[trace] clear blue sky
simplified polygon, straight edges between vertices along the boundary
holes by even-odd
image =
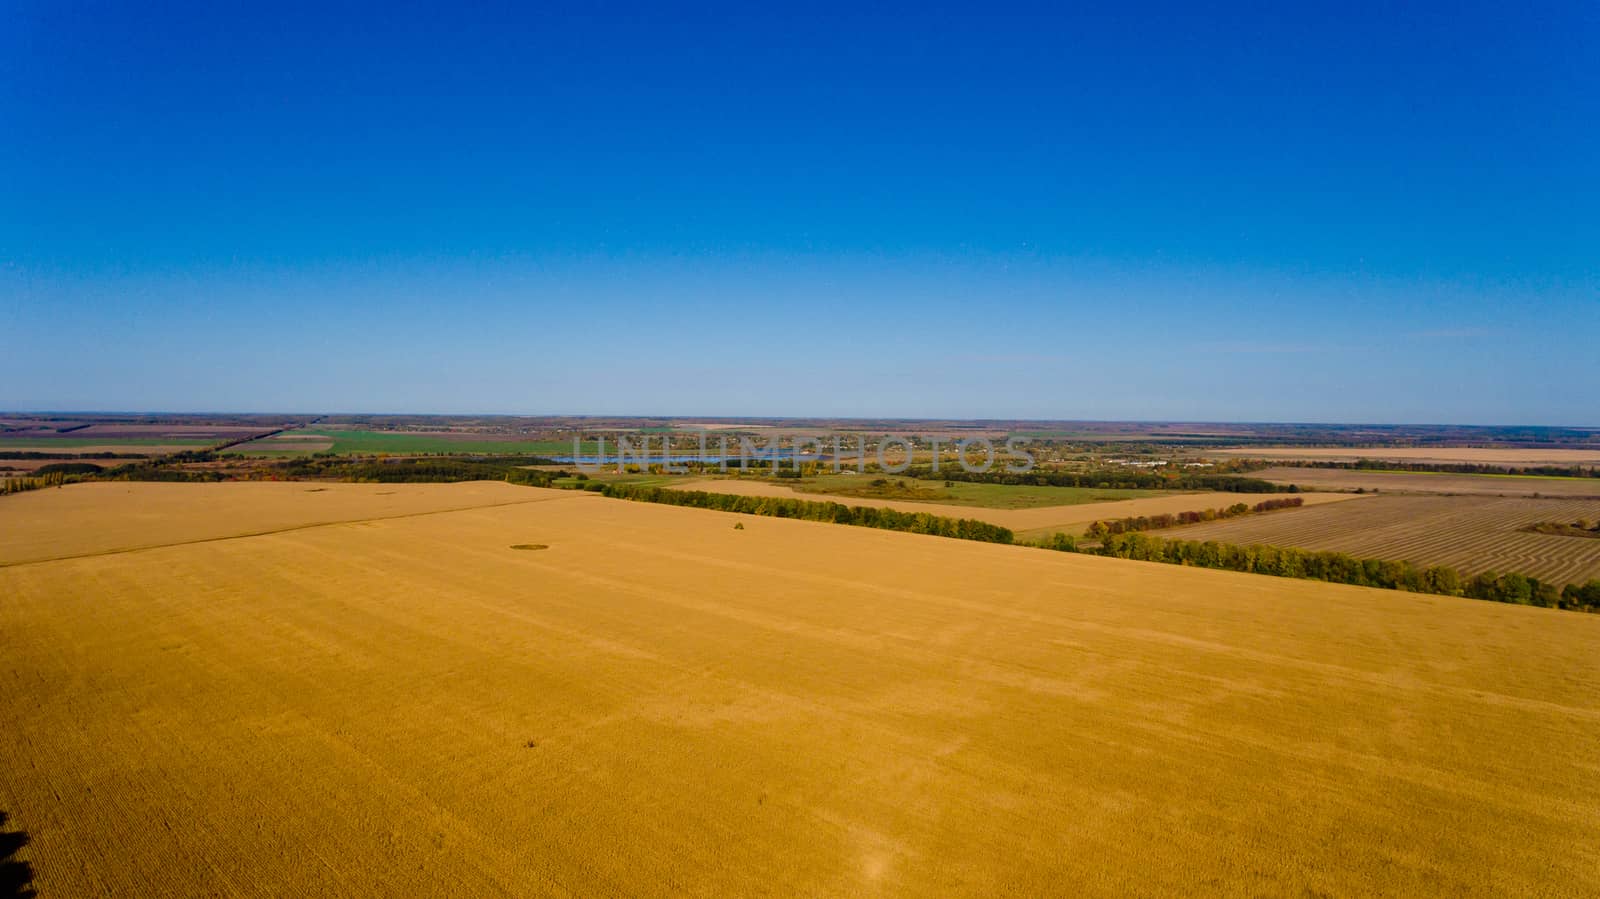
[[[9,4],[0,54],[0,409],[636,413],[1600,424],[1600,8],[1591,3],[1438,7],[1271,4],[1216,10],[1110,4],[1076,13],[1021,8],[987,14],[916,4],[878,13],[745,3],[682,13],[669,4],[527,7],[262,5]]]

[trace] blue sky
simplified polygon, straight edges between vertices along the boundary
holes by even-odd
[[[0,46],[0,408],[34,409],[802,415],[1600,424],[1600,10],[1588,3],[1397,10],[1385,6],[1265,4],[1199,12],[1176,5],[964,10],[919,4],[878,11],[603,5],[463,11],[454,7],[273,5],[252,9],[13,3]]]

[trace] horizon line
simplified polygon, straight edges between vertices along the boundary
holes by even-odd
[[[729,422],[752,421],[872,421],[987,423],[1162,425],[1270,425],[1304,427],[1391,427],[1500,429],[1515,428],[1561,429],[1600,432],[1600,424],[1525,424],[1503,423],[1483,424],[1435,421],[1318,420],[1216,419],[1136,419],[995,417],[871,415],[783,415],[763,414],[741,415],[704,415],[673,413],[537,412],[487,412],[342,411],[206,410],[173,410],[3,409],[0,416],[260,416],[331,417],[336,416],[458,418],[473,417],[538,419],[543,418],[646,419]]]

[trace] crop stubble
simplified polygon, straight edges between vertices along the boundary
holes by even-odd
[[[1592,751],[1600,725],[1599,619],[1572,614],[635,503],[520,487],[541,501],[389,518],[378,501],[332,488],[348,513],[368,504],[373,519],[0,568],[1,803],[30,835],[42,895],[643,895],[647,894],[996,895],[1171,893],[1595,894],[1600,891],[1600,797]],[[218,485],[185,485],[217,533],[241,529],[247,505],[215,513]],[[51,527],[49,503],[34,503],[22,522],[0,507],[7,528]]]

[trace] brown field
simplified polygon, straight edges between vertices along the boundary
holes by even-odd
[[[192,444],[132,443],[85,444],[61,442],[54,443],[30,437],[27,441],[0,441],[0,449],[9,452],[29,452],[71,454],[89,454],[105,452],[124,454],[158,455],[189,450],[202,450],[207,448],[203,445]],[[49,461],[74,461],[58,459]]]
[[[265,452],[279,451],[313,453],[325,452],[331,449],[334,443],[331,438],[321,437],[306,437],[294,431],[289,432],[237,445],[230,449],[234,452]]]
[[[1158,536],[1194,540],[1215,540],[1239,544],[1260,543],[1339,551],[1362,557],[1404,560],[1423,565],[1449,565],[1468,575],[1484,571],[1516,572],[1561,584],[1600,578],[1600,541],[1525,532],[1520,529],[1531,523],[1600,519],[1600,500],[1430,496],[1372,496],[1359,502],[1201,524],[1162,531]]]
[[[1241,502],[1253,504],[1266,499],[1283,498],[1285,494],[1226,493],[1184,493],[1125,500],[1020,509],[1000,509],[911,501],[853,497],[834,497],[823,494],[798,492],[786,485],[743,479],[701,479],[663,485],[679,489],[753,496],[769,496],[818,502],[835,501],[846,505],[885,508],[986,521],[1011,529],[1024,539],[1050,535],[1059,532],[1078,534],[1096,520],[1226,507]],[[1348,493],[1300,493],[1307,506],[1362,498]]]
[[[27,834],[41,896],[1036,895],[1600,895],[1599,616],[1165,566],[493,485],[445,486],[408,507],[482,506],[406,517],[366,486],[130,485],[132,497],[76,486],[0,499],[0,527],[62,556],[124,543],[93,535],[148,507],[169,512],[143,530],[162,547],[0,568],[0,805]]]
[[[1479,448],[1472,447],[1248,447],[1227,449],[1206,449],[1203,454],[1237,456],[1258,459],[1283,459],[1337,461],[1354,461],[1365,459],[1437,463],[1474,463],[1503,465],[1574,464],[1600,464],[1600,449]]]
[[[1600,478],[1566,478],[1402,472],[1386,472],[1288,467],[1278,467],[1255,472],[1250,475],[1277,483],[1294,484],[1314,490],[1352,490],[1360,488],[1388,493],[1464,494],[1494,496],[1552,496],[1574,498],[1600,498]]]
[[[146,423],[64,421],[16,421],[2,424],[19,429],[4,434],[2,439],[46,443],[56,440],[80,441],[100,439],[116,442],[143,439],[153,445],[161,443],[163,439],[208,440],[219,442],[240,438],[271,429],[277,425],[263,424],[254,425],[190,424],[180,422]],[[62,433],[61,429],[74,427],[80,425],[88,426]]]

